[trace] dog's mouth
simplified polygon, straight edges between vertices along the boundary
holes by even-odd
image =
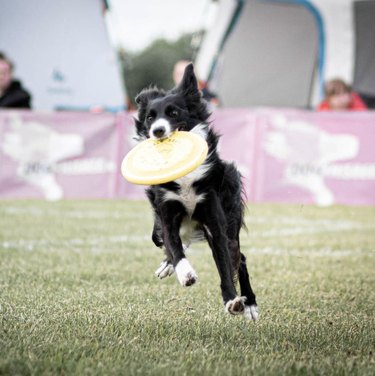
[[[170,125],[167,126],[163,125],[159,125],[155,127],[152,127],[150,131],[149,132],[149,137],[153,139],[160,140],[167,139],[173,133],[177,131],[186,131],[187,129],[187,124],[183,123],[181,123],[176,125],[172,128],[172,130]]]
[[[186,124],[181,124],[177,127],[177,131],[185,131],[186,129]]]

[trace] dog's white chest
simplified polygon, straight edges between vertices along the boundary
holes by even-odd
[[[197,194],[193,186],[194,182],[198,180],[203,177],[206,172],[208,171],[209,167],[208,165],[200,165],[197,169],[185,176],[176,180],[180,187],[179,192],[166,191],[164,198],[166,200],[176,200],[182,203],[186,209],[188,216],[191,217],[196,207],[197,203],[204,201],[204,194]]]
[[[198,202],[202,201],[203,197],[203,195],[197,195],[193,187],[192,188],[192,183],[193,183],[189,178],[185,177],[186,178],[182,178],[179,182],[181,189],[178,195],[179,197],[178,201],[179,200],[185,207],[190,217],[192,215]]]
[[[186,178],[181,178],[178,182],[180,186],[180,191],[178,192],[166,191],[164,198],[166,200],[175,200],[181,202],[184,206],[186,210],[188,215],[191,217],[195,209],[196,205],[204,199],[204,194],[196,194],[195,190],[192,185]]]

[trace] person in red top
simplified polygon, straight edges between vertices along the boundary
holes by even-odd
[[[325,99],[317,106],[317,111],[359,111],[368,110],[366,105],[357,93],[353,92],[350,87],[343,80],[339,79],[332,79],[326,83],[325,88]]]

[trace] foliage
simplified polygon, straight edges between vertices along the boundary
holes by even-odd
[[[224,314],[217,272],[208,247],[202,243],[194,245],[188,256],[200,278],[197,285],[187,288],[180,287],[174,276],[160,282],[152,275],[162,259],[162,252],[151,244],[152,213],[147,202],[121,201],[67,201],[52,203],[37,201],[0,201],[0,375],[285,375],[374,375],[374,281],[375,209],[344,207],[321,208],[290,205],[252,205],[245,218],[249,231],[241,234],[242,248],[247,257],[253,286],[257,294],[261,319],[255,323]]]
[[[193,60],[194,54],[194,48],[191,43],[192,39],[192,34],[185,34],[176,41],[172,42],[162,39],[156,40],[144,50],[139,53],[128,53],[123,50],[119,51],[120,60],[122,64],[125,84],[127,90],[128,98],[133,105],[135,96],[145,87],[154,86],[165,89],[168,89],[174,86],[172,75],[174,65],[177,61],[182,59],[187,60]]]

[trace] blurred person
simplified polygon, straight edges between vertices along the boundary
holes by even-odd
[[[374,94],[370,94],[359,92],[359,94],[361,98],[364,102],[366,105],[368,109],[375,109],[375,96]]]
[[[219,105],[219,101],[217,95],[210,91],[206,82],[203,81],[198,79],[198,85],[199,89],[202,93],[202,97],[210,104],[214,106],[218,106]],[[185,69],[191,62],[186,60],[178,60],[174,66],[173,73],[173,79],[176,86],[181,82]]]
[[[13,64],[4,54],[0,53],[0,108],[31,108],[31,103],[30,105],[31,98],[30,94],[24,89],[19,81],[13,79]]]
[[[325,84],[325,99],[317,106],[317,111],[360,111],[367,110],[367,106],[356,92],[352,91],[349,85],[348,85],[341,79],[337,78],[329,81]]]

